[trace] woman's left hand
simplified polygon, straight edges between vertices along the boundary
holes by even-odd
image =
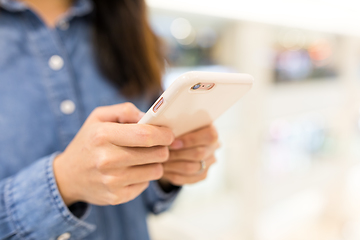
[[[170,151],[169,160],[163,164],[164,174],[160,182],[163,186],[167,182],[177,186],[181,186],[185,184],[190,184],[198,182],[206,178],[209,167],[217,161],[214,155],[215,150],[220,146],[218,139],[218,134],[216,128],[212,125],[211,125],[181,136],[175,139],[175,140],[170,147]]]

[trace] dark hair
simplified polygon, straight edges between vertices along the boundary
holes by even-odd
[[[144,93],[145,91],[155,91],[161,89],[161,77],[164,67],[164,57],[161,50],[159,38],[153,32],[148,21],[147,8],[144,0],[93,0],[94,4],[94,16],[93,20],[94,32],[94,41],[95,49],[100,69],[107,78],[127,96],[132,96]]]

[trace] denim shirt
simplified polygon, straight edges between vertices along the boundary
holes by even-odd
[[[76,134],[89,114],[95,107],[131,101],[143,111],[149,107],[150,99],[144,96],[128,100],[104,78],[97,67],[91,43],[91,29],[89,17],[92,7],[90,0],[78,0],[64,16],[56,28],[50,29],[41,21],[39,17],[22,3],[11,0],[0,0],[0,240],[9,239],[47,240],[54,239],[64,240],[71,239],[138,240],[149,239],[146,221],[146,217],[149,212],[160,213],[168,208],[176,196],[178,191],[164,193],[156,182],[151,182],[148,189],[135,199],[127,203],[115,206],[99,206],[78,203],[69,208],[64,204],[56,184],[53,171],[53,160],[57,153],[63,151]]]

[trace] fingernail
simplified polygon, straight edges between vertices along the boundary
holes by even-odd
[[[178,139],[174,141],[170,146],[171,149],[180,149],[182,148],[184,144],[182,143],[184,142]]]

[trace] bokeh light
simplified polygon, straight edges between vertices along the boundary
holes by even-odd
[[[183,18],[177,18],[172,22],[171,27],[170,29],[173,36],[177,39],[182,40],[187,38],[191,35],[192,29],[192,27],[190,23],[187,19]]]

